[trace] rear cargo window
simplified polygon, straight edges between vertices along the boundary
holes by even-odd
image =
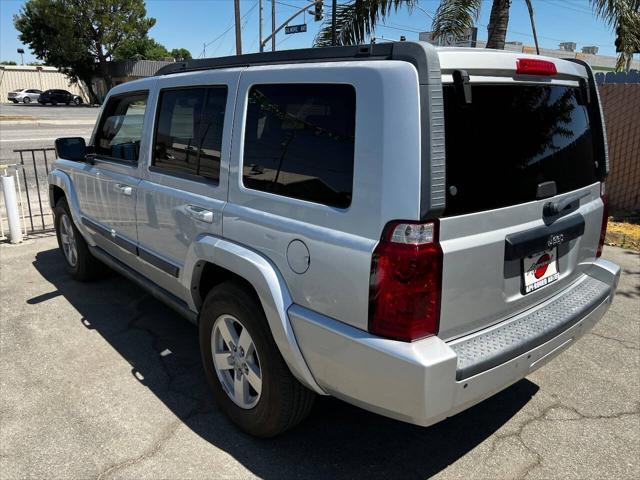
[[[580,188],[598,181],[596,150],[586,106],[580,104],[580,89],[571,87],[538,85],[473,85],[471,105],[462,105],[453,86],[446,85],[443,90],[445,110],[447,195],[445,215],[449,216],[499,208],[536,200],[538,185],[544,182],[555,181],[558,194]]]
[[[248,188],[342,208],[347,208],[351,204],[354,163],[355,105],[355,89],[349,85],[305,84],[288,84],[284,85],[257,85],[250,89],[247,111],[244,152],[243,183]]]

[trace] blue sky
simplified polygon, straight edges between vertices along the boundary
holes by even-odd
[[[234,54],[233,0],[146,0],[148,15],[158,20],[150,35],[169,49],[180,47],[188,48],[195,58],[202,53],[204,43],[208,43],[206,50],[207,56],[221,56]],[[601,54],[615,55],[614,34],[602,21],[595,18],[591,12],[588,0],[533,0],[536,17],[536,24],[541,47],[556,48],[560,41],[575,41],[579,48],[586,45],[598,45]],[[386,26],[379,25],[375,36],[398,40],[402,34],[409,40],[418,39],[418,32],[430,30],[431,20],[428,15],[417,9],[410,14],[404,8],[387,20]],[[17,38],[18,34],[13,26],[12,18],[25,2],[16,0],[0,0],[0,60],[21,60],[15,50],[22,46]],[[258,51],[258,0],[241,0],[241,9],[243,32],[243,49],[245,53]],[[508,39],[533,45],[528,14],[524,0],[512,0]],[[314,22],[312,16],[307,15],[308,33],[285,35],[283,30],[277,37],[277,49],[310,47],[321,22]],[[278,26],[307,0],[276,0],[276,16]],[[478,23],[479,39],[486,39],[486,31],[492,0],[485,0]],[[432,14],[439,4],[439,0],[419,0],[421,8]],[[265,32],[271,21],[271,5],[270,0],[264,0]],[[26,54],[25,63],[36,59],[30,54]],[[325,9],[330,8],[331,0],[325,0]],[[293,24],[305,22],[301,15]],[[338,0],[341,4],[347,0]]]

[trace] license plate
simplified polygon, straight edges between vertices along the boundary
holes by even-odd
[[[559,274],[557,262],[557,247],[523,258],[523,282],[524,286],[523,293],[527,294],[545,286],[559,279]]]

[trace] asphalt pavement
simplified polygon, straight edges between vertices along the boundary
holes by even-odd
[[[18,246],[0,245],[0,478],[29,478],[151,478],[254,478],[277,479],[302,478],[336,478],[469,479],[481,478],[640,479],[640,256],[630,251],[607,246],[604,256],[622,265],[623,273],[617,296],[609,312],[592,331],[544,367],[513,386],[469,410],[429,428],[416,427],[369,413],[331,398],[320,398],[308,419],[291,432],[272,440],[257,440],[239,432],[213,404],[200,365],[197,329],[124,278],[115,275],[94,283],[77,283],[68,278],[53,235]]]
[[[19,163],[19,155],[12,151],[19,149],[42,148],[53,147],[56,138],[66,136],[81,136],[89,139],[99,111],[97,107],[84,106],[42,105],[36,103],[28,104],[5,104],[0,104],[0,164]]]

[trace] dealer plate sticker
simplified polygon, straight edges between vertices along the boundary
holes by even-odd
[[[523,269],[524,293],[527,294],[545,286],[559,279],[559,273],[557,263],[557,247],[537,254],[523,258]]]

